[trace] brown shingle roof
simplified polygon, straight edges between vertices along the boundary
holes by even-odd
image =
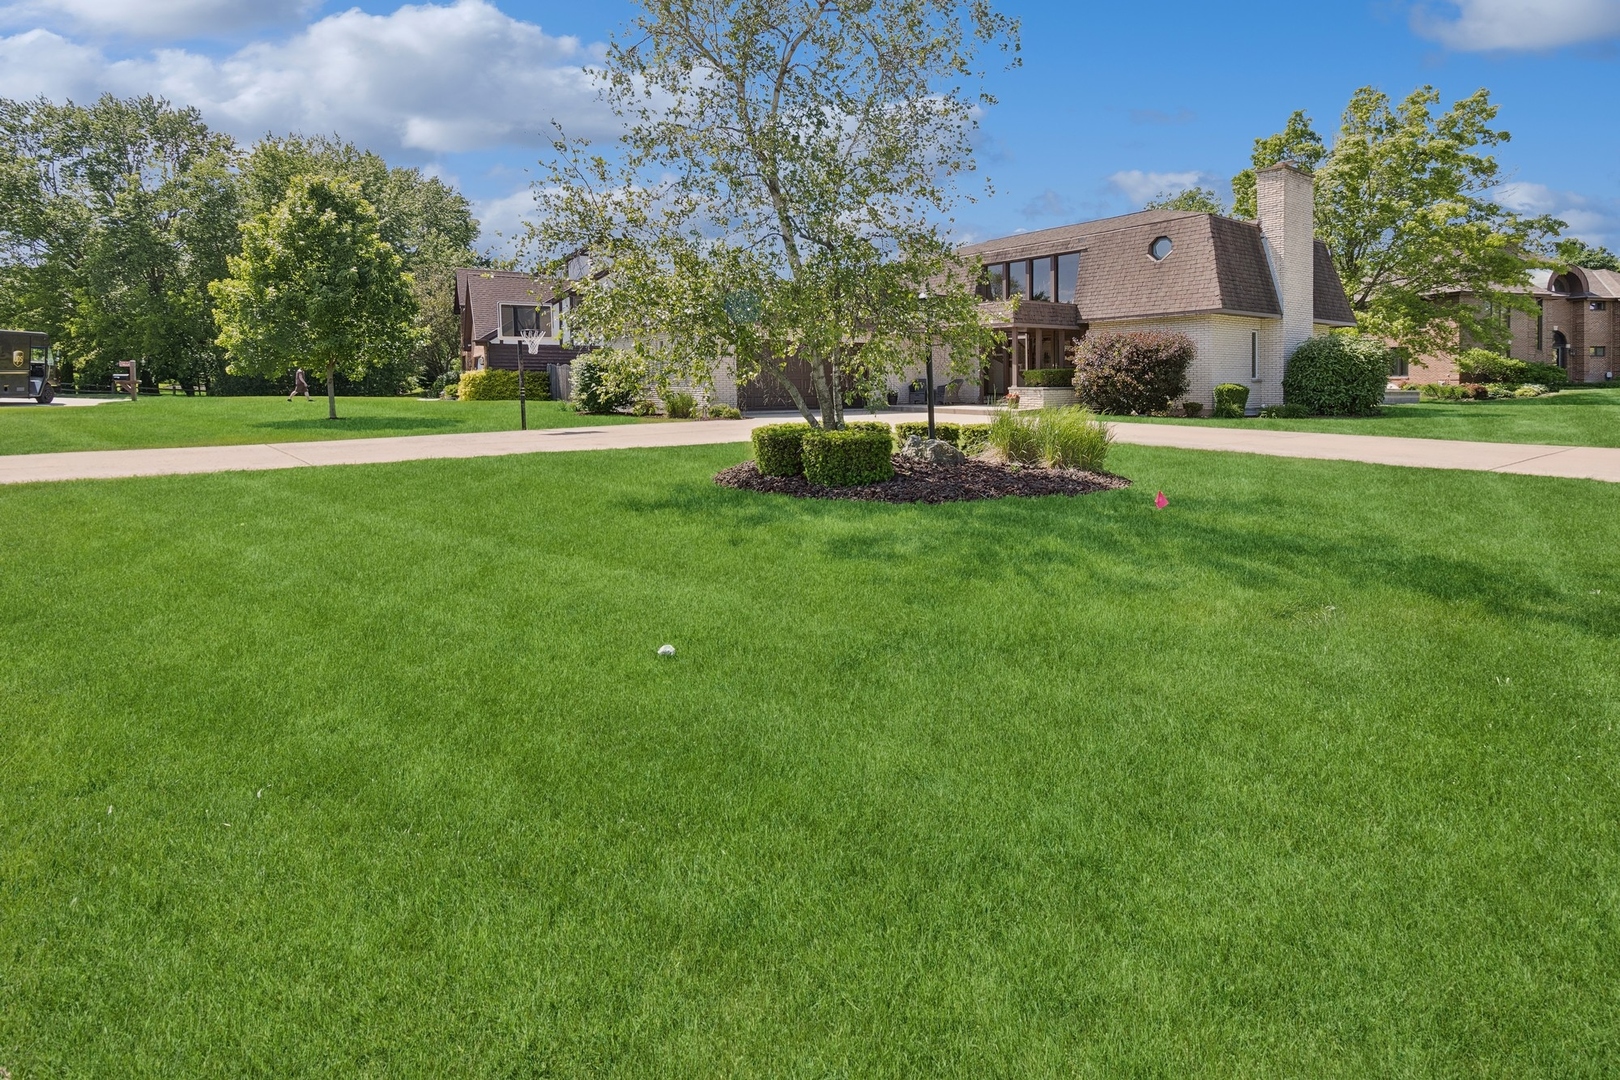
[[[1259,225],[1216,215],[1161,210],[1150,211],[1016,235],[962,247],[960,253],[989,263],[1080,251],[1081,261],[1076,303],[1080,320],[1085,322],[1202,313],[1226,313],[1278,318],[1282,312]],[[1354,325],[1354,317],[1324,243],[1316,242],[1314,316],[1318,323]],[[1169,257],[1157,262],[1148,255],[1149,245],[1159,236],[1169,236],[1175,247]]]
[[[485,342],[498,336],[500,328],[500,303],[541,304],[549,303],[554,294],[548,282],[523,272],[476,269],[457,269],[456,274],[456,299],[454,309],[456,315],[467,309],[472,314],[472,341]]]
[[[1317,323],[1331,325],[1356,326],[1356,318],[1340,278],[1333,263],[1330,251],[1326,243],[1318,239],[1314,243],[1314,318]]]

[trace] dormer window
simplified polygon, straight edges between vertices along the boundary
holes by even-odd
[[[1155,261],[1162,261],[1170,255],[1174,248],[1173,242],[1168,236],[1160,236],[1153,241],[1149,249],[1149,255]]]

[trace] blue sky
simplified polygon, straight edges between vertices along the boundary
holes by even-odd
[[[1497,153],[1504,167],[1503,201],[1519,210],[1556,213],[1587,241],[1620,246],[1620,142],[1613,137],[1602,91],[1620,72],[1620,0],[1359,0],[1310,2],[1088,4],[1072,2],[1002,4],[1023,19],[1024,65],[992,76],[1000,103],[984,115],[981,166],[996,194],[961,209],[955,229],[966,240],[1135,210],[1151,195],[1196,183],[1227,193],[1230,175],[1246,165],[1253,138],[1278,130],[1292,109],[1304,108],[1328,136],[1352,90],[1370,83],[1398,98],[1421,84],[1433,84],[1448,102],[1485,86],[1502,108],[1498,123],[1515,137]],[[476,203],[490,243],[515,229],[528,204],[527,182],[553,115],[577,133],[610,138],[614,129],[580,72],[633,11],[630,3],[463,0],[407,5],[369,0],[356,6],[299,0],[0,0],[0,96],[87,99],[102,91],[157,94],[199,107],[213,124],[247,140],[266,131],[339,132],[399,163],[418,164],[455,181]]]

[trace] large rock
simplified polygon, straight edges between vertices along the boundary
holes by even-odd
[[[916,435],[908,436],[906,444],[899,452],[902,459],[927,462],[935,464],[956,465],[964,462],[967,456],[949,442],[937,439],[931,440]]]

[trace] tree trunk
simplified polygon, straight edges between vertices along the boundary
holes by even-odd
[[[828,430],[837,430],[843,426],[841,411],[841,396],[838,392],[836,374],[829,360],[818,360],[812,367],[812,381],[820,401],[822,426]]]
[[[812,427],[818,427],[818,421],[808,406],[798,388],[780,372],[775,369],[766,359],[762,359],[760,370],[769,376],[782,386],[808,425]]]
[[[329,362],[326,367],[326,379],[329,410],[329,421],[338,419],[335,407],[335,363]]]

